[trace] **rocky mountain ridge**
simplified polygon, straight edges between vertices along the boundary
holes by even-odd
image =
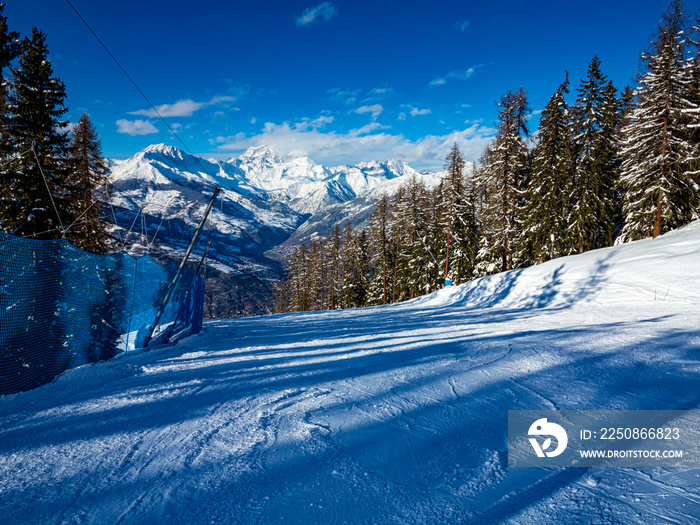
[[[364,227],[377,199],[383,194],[392,195],[413,176],[419,178],[430,186],[436,185],[441,174],[421,174],[402,161],[368,162],[352,166],[325,167],[306,157],[283,159],[267,147],[251,148],[239,156],[223,161],[195,156],[169,145],[155,144],[123,161],[113,162],[110,177],[111,189],[106,211],[115,224],[113,234],[130,253],[137,255],[148,253],[157,259],[176,260],[181,257],[215,187],[221,187],[221,194],[207,222],[204,235],[190,260],[197,261],[207,248],[207,265],[218,281],[207,284],[214,297],[227,284],[238,290],[230,300],[239,305],[232,311],[223,304],[206,312],[211,316],[245,315],[271,312],[274,283],[284,274],[283,262],[293,247],[316,236],[327,237],[335,224],[350,220],[355,227]]]

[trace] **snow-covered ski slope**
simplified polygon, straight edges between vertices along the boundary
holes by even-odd
[[[566,258],[450,288],[404,304],[347,311],[296,314],[207,322],[203,333],[172,346],[74,370],[42,388],[0,399],[0,506],[4,523],[183,524],[252,523],[566,523],[698,523],[700,519],[700,469],[507,469],[507,410],[512,409],[692,409],[700,406],[700,222],[661,237]]]

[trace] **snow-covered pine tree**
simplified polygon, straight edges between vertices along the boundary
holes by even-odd
[[[444,239],[444,244],[438,252],[441,256],[440,261],[444,277],[453,283],[458,284],[470,280],[474,275],[474,267],[476,263],[476,253],[478,249],[478,229],[476,221],[472,192],[473,186],[466,183],[465,170],[466,162],[456,142],[446,156],[445,169],[445,175],[436,191],[439,199],[439,218],[441,231],[438,239]]]
[[[445,210],[442,205],[445,199],[442,194],[443,186],[433,191],[427,191],[426,196],[427,207],[425,211],[424,222],[423,244],[429,255],[430,265],[424,273],[421,295],[430,293],[445,286],[445,271],[447,239],[445,225],[447,221],[443,215]]]
[[[700,188],[700,13],[697,13],[688,33],[688,64],[690,81],[689,90],[689,98],[692,104],[696,109],[685,111],[689,121],[688,125],[689,141],[693,148],[693,152],[692,156],[689,160],[689,175]]]
[[[0,83],[3,87],[2,94],[4,98],[6,89],[5,80],[5,71],[10,66],[14,59],[18,57],[21,53],[20,36],[18,32],[9,30],[7,18],[4,14],[5,4],[3,1],[0,5]]]
[[[569,92],[568,72],[565,79],[543,110],[540,121],[538,142],[534,149],[525,209],[523,216],[523,233],[534,261],[538,263],[558,257],[567,252],[566,240],[567,236],[568,197],[571,192],[573,180],[574,162],[570,111],[564,95]]]
[[[0,185],[0,230],[11,231],[11,224],[15,221],[14,200],[13,196],[16,190],[17,178],[12,176],[13,163],[8,163],[13,152],[13,147],[9,132],[9,114],[7,102],[8,86],[6,78],[6,73],[11,64],[20,55],[20,47],[19,34],[9,30],[4,12],[5,4],[0,2],[0,161],[2,165],[0,169],[0,177],[3,181]]]
[[[356,258],[355,249],[355,233],[350,222],[346,221],[341,240],[340,258],[341,266],[341,308],[350,308],[355,292],[354,287],[355,283],[354,278],[355,271],[354,262]]]
[[[368,303],[373,305],[386,304],[391,302],[393,282],[393,252],[394,242],[392,242],[390,226],[391,218],[391,211],[387,197],[383,195],[378,201],[377,206],[370,219],[369,238],[369,245],[372,249],[372,254],[370,262],[373,272],[369,290]]]
[[[620,189],[621,161],[619,154],[622,127],[626,114],[630,111],[629,102],[624,98],[629,96],[628,87],[620,93],[610,80],[604,90],[604,101],[602,117],[601,136],[603,138],[599,152],[602,158],[602,164],[607,166],[602,192],[608,213],[604,221],[599,222],[599,239],[598,246],[605,247],[613,245],[622,228],[622,193]]]
[[[574,179],[569,196],[570,210],[568,221],[567,245],[570,253],[578,253],[612,244],[615,226],[615,186],[618,176],[615,154],[620,104],[613,85],[602,72],[600,59],[595,55],[589,65],[586,79],[582,80],[577,92],[577,99],[572,109],[574,137],[573,142],[575,161]]]
[[[425,294],[430,288],[430,283],[435,281],[435,276],[441,274],[441,269],[435,254],[430,251],[428,240],[430,236],[432,202],[428,191],[423,184],[414,177],[409,182],[397,196],[395,207],[396,224],[391,229],[398,230],[399,240],[397,247],[397,263],[395,284],[397,291],[396,300],[406,300]]]
[[[329,293],[329,309],[335,309],[342,308],[342,273],[341,250],[342,244],[341,239],[340,226],[336,224],[331,238],[326,247],[327,255],[327,264],[329,275],[328,279]]]
[[[674,0],[663,15],[648,52],[643,53],[641,59],[644,68],[637,91],[637,104],[622,132],[623,141],[620,153],[622,164],[621,184],[625,191],[623,203],[624,225],[618,243],[658,235],[687,223],[697,216],[699,194],[693,166],[697,145],[693,143],[693,128],[699,116],[698,101],[692,92],[692,69],[687,53],[686,29],[687,25],[681,0]]]
[[[295,247],[289,261],[289,276],[287,284],[288,288],[289,306],[289,311],[310,311],[309,277],[308,279],[308,250],[304,244],[299,247]]]
[[[358,258],[356,264],[358,271],[356,275],[355,300],[356,307],[363,307],[367,305],[367,300],[371,275],[369,238],[365,229],[362,229],[358,237],[356,236]]]
[[[54,76],[46,41],[46,35],[34,27],[31,38],[25,38],[22,42],[22,53],[17,66],[12,68],[13,82],[8,97],[8,108],[10,115],[8,130],[14,153],[19,157],[9,178],[13,189],[13,199],[6,228],[18,235],[47,239],[62,237],[61,223],[67,226],[75,220],[70,203],[72,198],[69,185],[70,169],[67,159],[69,144],[67,133],[61,131],[69,124],[63,118],[67,110],[64,105],[65,96],[65,85]]]
[[[275,285],[275,313],[283,313],[291,311],[291,306],[292,301],[291,294],[291,286],[288,279],[281,279]]]
[[[404,218],[401,214],[400,204],[404,198],[405,191],[404,187],[400,187],[391,200],[392,213],[389,222],[389,229],[392,242],[391,251],[392,264],[393,270],[391,296],[391,302],[400,301],[405,289],[404,283],[399,277],[399,269],[401,262],[400,255],[405,233],[408,227]]]
[[[476,182],[476,167],[471,163],[471,168],[465,172],[462,194],[457,223],[454,229],[454,239],[452,251],[451,276],[453,284],[460,284],[468,281],[476,277],[476,267],[478,260],[479,243],[481,234],[477,211]]]
[[[101,144],[95,127],[87,114],[83,114],[71,132],[70,156],[73,160],[72,184],[71,191],[72,196],[71,205],[75,207],[72,214],[79,218],[66,237],[76,246],[84,250],[95,253],[108,253],[110,237],[106,229],[107,222],[104,216],[102,206],[96,195],[97,191],[107,193],[107,183],[108,165],[102,154]]]
[[[325,263],[324,244],[322,240],[318,238],[314,238],[311,243],[308,255],[308,289],[310,298],[309,303],[310,310],[323,310],[325,306]]]
[[[369,269],[368,246],[367,236],[364,230],[359,233],[354,230],[349,220],[345,227],[342,241],[341,256],[343,271],[343,282],[342,295],[344,308],[353,308],[365,306],[369,286],[368,279]]]
[[[529,158],[529,151],[524,139],[528,134],[527,122],[530,112],[525,90],[521,87],[517,92],[509,91],[502,96],[499,103],[499,120],[498,131],[495,139],[482,156],[482,167],[479,172],[479,183],[483,199],[481,218],[483,235],[480,244],[477,269],[478,275],[485,275],[513,269],[516,265],[520,238],[520,214],[524,193],[527,183],[527,170]]]
[[[462,200],[464,192],[464,186],[463,182],[465,161],[456,142],[454,143],[450,151],[447,155],[445,165],[446,172],[438,190],[441,197],[442,219],[441,225],[443,229],[446,240],[444,252],[445,265],[444,276],[445,280],[454,280],[454,276],[450,276],[450,246],[458,226],[458,218],[461,214]]]

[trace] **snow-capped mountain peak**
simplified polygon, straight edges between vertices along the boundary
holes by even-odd
[[[156,144],[150,145],[143,150],[143,154],[160,154],[164,156],[173,157],[182,159],[185,153],[180,149],[174,146],[162,143]]]
[[[393,193],[402,178],[421,175],[405,162],[393,160],[364,162],[353,166],[324,167],[305,156],[284,160],[268,146],[251,147],[236,158],[223,162],[212,159],[208,160],[185,152],[175,146],[164,144],[155,144],[113,167],[113,181],[129,182],[128,187],[137,190],[145,184],[169,185],[181,184],[197,190],[217,186],[246,195],[254,195],[259,198],[275,200],[288,206],[298,213],[311,215],[325,206],[342,203],[369,193],[375,193],[386,185],[387,193]]]
[[[256,147],[250,147],[236,159],[230,159],[229,163],[237,160],[241,162],[263,162],[278,163],[282,162],[281,158],[270,148],[267,146],[260,146]]]
[[[223,189],[207,222],[211,244],[208,255],[216,269],[255,283],[255,306],[249,312],[266,313],[273,292],[270,283],[282,275],[280,263],[294,246],[311,238],[330,236],[335,224],[350,220],[354,227],[365,227],[378,198],[382,195],[392,195],[415,175],[430,186],[437,175],[422,175],[401,161],[372,161],[350,166],[325,167],[306,157],[283,159],[268,147],[251,148],[238,157],[227,161],[200,158],[168,144],[154,144],[125,160],[111,163],[109,213],[115,224],[113,235],[127,245],[132,254],[161,253],[175,260],[181,257],[215,187]],[[234,306],[210,305],[218,315],[240,314],[251,299],[232,301]],[[235,281],[223,279],[217,286],[228,286]]]

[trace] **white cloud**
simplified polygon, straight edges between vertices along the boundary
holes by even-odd
[[[370,89],[369,95],[372,96],[382,96],[395,91],[393,88],[377,87],[376,87],[371,90]]]
[[[327,124],[333,123],[335,119],[331,116],[324,115],[312,120],[308,120],[308,125],[314,129],[322,128]]]
[[[447,82],[446,78],[440,77],[434,79],[428,84],[431,86],[438,86],[445,85]]]
[[[390,126],[384,126],[376,122],[372,122],[361,127],[357,129],[351,130],[349,133],[354,136],[357,136],[369,134],[379,129],[390,129]]]
[[[496,130],[474,124],[466,129],[439,136],[432,135],[416,140],[411,140],[400,134],[391,134],[383,130],[388,129],[375,122],[361,128],[342,133],[335,131],[323,131],[313,126],[311,120],[295,123],[266,123],[261,132],[253,136],[247,136],[241,133],[231,137],[218,137],[216,141],[220,152],[234,153],[243,151],[250,147],[266,145],[282,156],[307,156],[325,165],[355,164],[363,161],[393,159],[406,161],[417,169],[436,171],[442,169],[446,156],[455,141],[468,160],[476,161],[492,138]]]
[[[328,90],[326,93],[331,101],[341,102],[347,105],[353,105],[358,102],[366,105],[375,103],[398,95],[395,89],[386,85],[380,85],[365,92],[361,89],[350,90],[350,89],[343,90],[337,87]]]
[[[155,107],[155,111],[153,108],[128,112],[131,115],[140,115],[152,118],[157,117],[159,113],[163,117],[190,117],[205,104],[195,102],[189,99],[188,99],[178,101],[173,104],[163,104]]]
[[[238,98],[231,96],[216,96],[207,102],[196,102],[190,99],[183,99],[171,104],[163,104],[155,107],[155,111],[153,108],[127,112],[131,115],[139,115],[154,118],[159,114],[163,117],[191,117],[197,111],[205,107],[235,102]]]
[[[329,96],[330,100],[337,101],[341,102],[347,105],[354,104],[357,100],[362,91],[360,89],[352,90],[342,90],[337,87],[331,89],[326,92]]]
[[[306,8],[300,16],[296,20],[296,26],[303,27],[316,23],[328,22],[333,17],[338,15],[337,8],[330,2],[324,2],[316,6]]]
[[[462,32],[466,32],[469,26],[470,26],[470,22],[468,19],[464,19],[466,20],[458,21],[456,24],[457,28]]]
[[[132,121],[125,119],[116,120],[117,128],[117,132],[123,134],[127,134],[132,136],[158,133],[159,131],[151,122],[138,119]]]
[[[431,109],[419,109],[413,106],[410,112],[411,116],[415,116],[426,115],[431,113]]]
[[[455,80],[466,80],[474,76],[483,65],[484,64],[480,64],[469,68],[465,70],[454,70],[449,72],[442,77],[438,77],[432,80],[429,84],[431,86],[441,86],[447,84],[448,80],[452,79]]]
[[[365,96],[365,101],[374,101],[383,100],[397,95],[396,89],[384,85],[382,86],[378,86],[370,90]]]
[[[374,120],[382,113],[384,109],[382,105],[378,104],[374,104],[372,105],[365,105],[357,108],[351,111],[351,113],[363,114],[367,113],[371,113]]]
[[[232,96],[214,96],[209,102],[205,104],[205,106],[209,106],[228,103],[236,102],[239,98]]]

